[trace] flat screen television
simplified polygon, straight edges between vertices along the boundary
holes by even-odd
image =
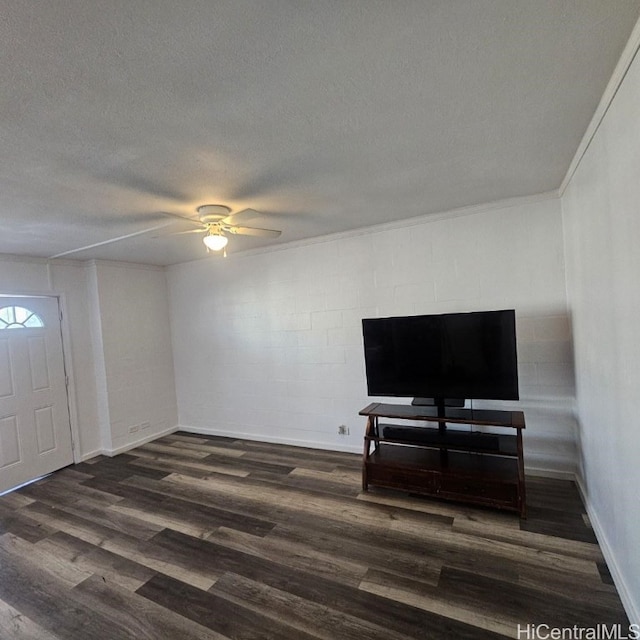
[[[435,406],[444,407],[446,399],[478,399],[517,400],[519,396],[518,385],[515,316],[514,309],[477,312],[362,319],[367,390],[370,396],[384,396],[433,398]]]

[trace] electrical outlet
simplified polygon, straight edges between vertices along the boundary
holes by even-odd
[[[129,434],[135,433],[139,431],[140,427],[140,425],[131,425],[129,428]]]
[[[150,428],[150,422],[144,422],[140,424],[140,427],[142,430],[146,430]]]
[[[349,428],[345,425],[343,424],[338,427],[338,434],[341,435],[349,435]]]

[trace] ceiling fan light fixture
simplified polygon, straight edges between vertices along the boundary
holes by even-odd
[[[203,237],[203,241],[206,246],[209,250],[216,251],[220,251],[227,245],[228,241],[227,237],[219,233],[213,233],[213,232]]]

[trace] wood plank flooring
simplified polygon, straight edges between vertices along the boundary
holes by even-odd
[[[176,433],[114,458],[100,457],[64,470],[0,498],[0,640],[232,639],[372,640],[517,638],[519,625],[544,623],[556,627],[629,624],[573,483],[539,478],[527,478],[529,519],[521,522],[515,515],[373,489],[362,494],[360,456],[253,442]]]

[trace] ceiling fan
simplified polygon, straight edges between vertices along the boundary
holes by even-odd
[[[275,238],[281,236],[281,231],[240,225],[243,220],[253,219],[262,214],[252,209],[246,209],[232,214],[230,208],[224,205],[207,204],[197,207],[198,219],[163,211],[164,215],[197,225],[199,228],[176,232],[169,235],[176,235],[198,233],[204,233],[203,241],[208,251],[219,251],[225,249],[228,242],[227,234]]]

